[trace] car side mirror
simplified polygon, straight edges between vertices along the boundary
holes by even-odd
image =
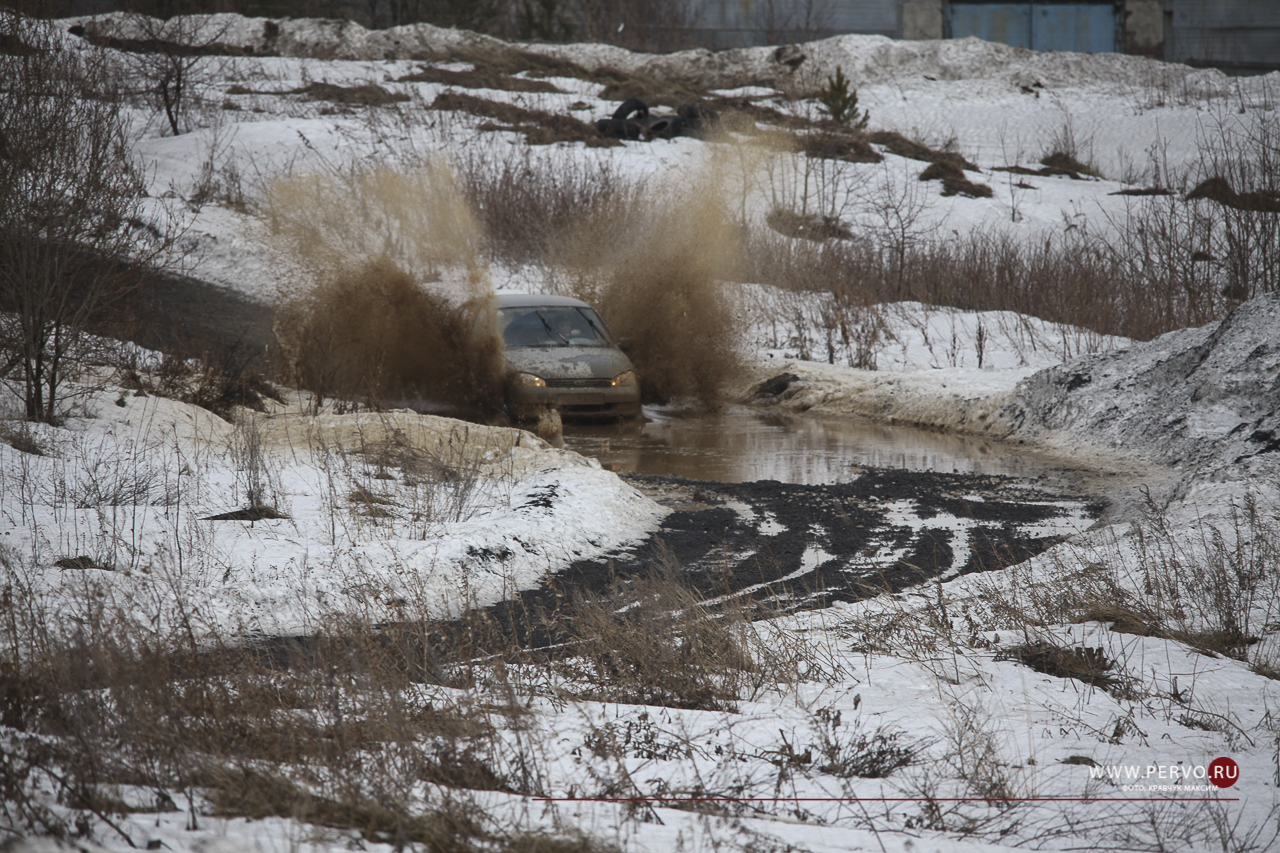
[[[633,340],[630,338],[624,337],[618,339],[618,348],[623,352],[629,354],[633,347]]]

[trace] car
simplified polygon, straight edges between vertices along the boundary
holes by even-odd
[[[499,294],[497,298],[498,325],[503,341],[507,372],[505,397],[509,415],[516,420],[534,419],[549,409],[557,409],[563,419],[610,419],[633,418],[640,413],[640,389],[632,362],[598,313],[588,303],[570,297],[526,294]]]

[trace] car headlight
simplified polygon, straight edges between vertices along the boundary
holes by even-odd
[[[619,375],[612,380],[611,384],[615,387],[626,387],[635,386],[637,383],[634,371],[629,370]]]
[[[512,384],[518,387],[529,387],[542,388],[546,387],[546,381],[542,378],[532,374],[520,372],[516,372],[512,377]]]

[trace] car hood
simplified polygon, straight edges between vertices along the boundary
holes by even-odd
[[[546,379],[610,379],[633,367],[628,357],[618,349],[602,347],[567,347],[510,347],[505,350],[506,363],[510,369],[533,374]]]

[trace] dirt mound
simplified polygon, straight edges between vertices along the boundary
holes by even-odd
[[[842,160],[855,163],[879,163],[884,158],[870,146],[864,137],[832,133],[819,132],[807,134],[801,137],[802,148],[808,157]]]
[[[483,131],[510,131],[523,133],[530,144],[549,144],[557,142],[582,142],[591,147],[603,147],[621,145],[618,140],[602,136],[595,127],[571,116],[554,114],[540,110],[534,110],[461,93],[446,92],[437,96],[431,105],[433,110],[462,111],[496,120],[502,124],[484,123],[477,128]]]
[[[973,198],[986,197],[992,197],[993,192],[990,186],[971,182],[960,169],[950,163],[936,162],[930,164],[919,176],[920,181],[941,180],[944,187],[942,195],[947,196],[962,195]]]
[[[812,214],[803,215],[781,208],[775,208],[766,213],[766,222],[774,231],[789,237],[820,241],[831,239],[851,239],[853,235],[848,226],[835,217]]]
[[[599,75],[610,69],[625,75],[641,74],[707,90],[755,86],[786,87],[803,80],[822,80],[840,66],[858,86],[906,78],[948,81],[985,78],[1006,80],[1015,91],[1035,81],[1048,89],[1086,84],[1147,86],[1156,74],[1169,88],[1181,87],[1194,96],[1226,95],[1240,84],[1248,94],[1266,85],[1264,77],[1235,83],[1220,72],[1154,62],[1144,57],[1113,54],[1040,53],[971,38],[900,42],[883,36],[845,35],[797,45],[719,50],[694,49],[668,54],[639,53],[605,44],[545,44],[515,45],[477,33],[420,23],[372,31],[345,20],[296,18],[249,18],[234,14],[199,15],[205,30],[219,35],[207,51],[235,55],[290,56],[348,60],[470,61],[483,56],[486,64],[511,63],[510,74],[524,69],[540,76]],[[65,19],[59,22],[98,43],[145,40],[149,33],[181,32],[180,16],[165,23],[114,13]],[[541,62],[545,68],[522,68]]]
[[[1055,152],[1048,155],[1041,160],[1042,168],[1036,169],[1020,166],[993,167],[993,171],[1001,171],[1019,175],[1038,176],[1042,177],[1055,176],[1065,176],[1075,180],[1084,180],[1088,177],[1097,178],[1102,177],[1097,171],[1081,163],[1071,155],[1061,152]]]
[[[402,93],[393,93],[378,85],[370,84],[346,86],[320,82],[314,82],[300,89],[291,90],[290,94],[303,94],[313,100],[325,100],[335,103],[359,106],[382,106],[393,103],[410,101],[409,96]]]
[[[1186,200],[1208,199],[1234,209],[1252,212],[1280,212],[1280,192],[1257,191],[1241,193],[1236,192],[1225,178],[1216,176],[1204,181],[1187,194]]]
[[[956,170],[981,171],[978,167],[956,152],[942,151],[935,150],[917,141],[909,139],[894,131],[876,131],[867,136],[868,141],[884,147],[895,155],[930,163],[940,163],[954,167]]]
[[[1196,329],[1173,332],[1131,348],[1092,355],[1037,373],[1018,385],[1013,402],[1002,412],[1002,418],[1022,433],[1062,432],[1080,442],[1102,443],[1140,458],[1206,476],[1267,470],[1273,478],[1280,467],[1280,382],[1280,292],[1271,292],[1244,303],[1219,323]]]
[[[397,82],[406,83],[425,82],[472,89],[492,89],[518,92],[563,94],[563,90],[546,80],[520,78],[500,71],[491,66],[482,66],[478,64],[472,71],[455,71],[427,65],[413,73],[399,78]]]

